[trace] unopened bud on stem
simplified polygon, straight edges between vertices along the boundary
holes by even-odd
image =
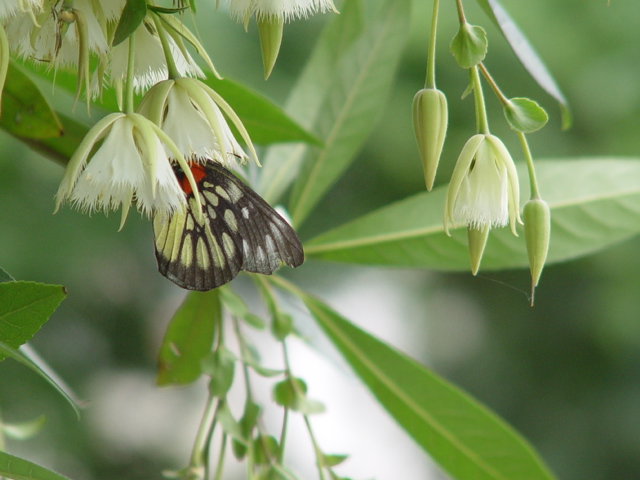
[[[548,204],[543,200],[538,198],[528,201],[525,205],[523,214],[525,238],[532,280],[532,292],[531,303],[533,306],[533,292],[539,281],[548,253],[550,238],[550,210]]]
[[[447,99],[441,91],[434,89],[421,89],[415,96],[413,102],[413,126],[422,161],[427,191],[432,189],[446,134],[448,121]]]

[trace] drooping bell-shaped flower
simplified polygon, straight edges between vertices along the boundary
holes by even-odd
[[[212,89],[196,79],[181,77],[176,79],[166,80],[157,84],[149,90],[138,106],[137,112],[154,122],[172,139],[183,156],[198,162],[215,161],[226,166],[246,162],[248,157],[235,138],[228,125],[224,115],[231,120],[247,145],[253,157],[257,162],[257,157],[249,136],[241,121],[228,104]]]
[[[122,225],[125,221],[130,205],[135,202],[142,214],[150,216],[158,212],[171,213],[185,204],[185,196],[179,185],[164,147],[169,146],[183,168],[188,169],[185,161],[171,140],[151,122],[139,114],[113,113],[102,119],[92,128],[71,158],[56,196],[56,210],[67,201],[84,211],[102,210],[106,212],[122,207]],[[101,138],[105,140],[89,159],[94,147]],[[190,182],[195,186],[195,182],[190,178]]]
[[[445,231],[452,225],[463,225],[480,230],[486,227],[502,227],[510,224],[513,233],[516,234],[515,225],[519,219],[519,188],[517,172],[513,161],[508,151],[499,138],[489,134],[476,134],[466,143],[455,166],[447,192],[445,203],[444,221]]]

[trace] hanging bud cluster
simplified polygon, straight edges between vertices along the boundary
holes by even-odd
[[[455,165],[447,191],[444,208],[444,229],[448,235],[451,228],[466,226],[472,274],[477,274],[491,229],[509,225],[513,234],[517,236],[517,223],[524,224],[525,239],[532,279],[532,303],[533,290],[538,283],[547,255],[550,239],[550,211],[548,206],[539,196],[531,155],[524,135],[542,128],[548,120],[546,112],[535,102],[526,98],[505,98],[483,63],[487,53],[488,41],[484,28],[467,23],[461,3],[457,2],[460,26],[450,45],[450,50],[458,65],[469,72],[470,83],[465,94],[472,92],[475,104],[477,134],[472,136],[464,146]],[[439,0],[435,0],[432,18],[426,86],[415,95],[413,102],[413,125],[424,172],[426,188],[432,190],[447,131],[447,101],[444,93],[435,87],[435,41]],[[520,138],[530,178],[532,199],[525,205],[522,220],[520,214],[520,192],[517,168],[509,152],[502,141],[490,133],[481,82],[481,73],[502,104],[506,120]]]

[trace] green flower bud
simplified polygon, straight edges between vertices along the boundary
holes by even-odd
[[[431,190],[433,185],[446,134],[448,122],[448,113],[446,96],[440,91],[435,89],[421,89],[415,96],[413,100],[413,126],[422,161],[427,191]]]
[[[476,275],[479,269],[484,250],[486,245],[490,229],[490,225],[485,225],[479,228],[469,226],[467,229],[468,247],[471,265],[471,271],[473,275]]]
[[[278,17],[266,17],[257,19],[258,29],[261,47],[265,79],[269,77],[275,64],[281,44],[283,32],[283,19]]]
[[[525,205],[523,214],[525,238],[532,280],[532,305],[533,303],[533,291],[538,284],[548,253],[550,238],[550,210],[548,204],[539,198],[528,201]]]

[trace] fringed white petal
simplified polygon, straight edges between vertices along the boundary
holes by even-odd
[[[298,18],[304,18],[316,13],[335,10],[332,0],[229,0],[229,7],[231,16],[243,22],[246,17],[252,15],[261,20],[276,17],[288,21]]]

